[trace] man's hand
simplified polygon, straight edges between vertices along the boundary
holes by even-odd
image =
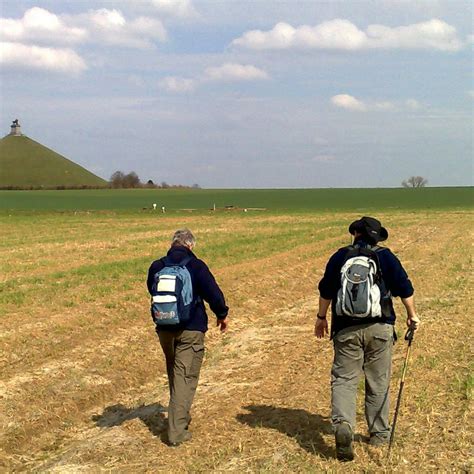
[[[315,324],[315,328],[314,333],[317,338],[322,338],[328,334],[328,323],[326,318],[322,319],[317,317]],[[319,298],[318,311],[317,315],[326,316],[331,303],[331,299],[326,299],[320,296]]]
[[[420,320],[416,314],[412,314],[411,317],[409,314],[407,317],[407,326],[412,329],[415,330],[417,329],[420,323]]]
[[[217,322],[216,326],[220,327],[220,331],[221,333],[225,333],[227,331],[229,322],[227,317],[223,319],[217,319]]]
[[[402,303],[405,307],[407,316],[407,326],[412,329],[416,330],[420,323],[420,319],[417,317],[416,312],[413,295],[407,298],[401,298]]]
[[[314,333],[317,338],[322,338],[326,335],[328,334],[328,324],[327,319],[321,319],[317,318],[315,324],[315,328]]]

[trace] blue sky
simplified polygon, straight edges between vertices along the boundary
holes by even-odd
[[[19,118],[24,133],[107,179],[115,170],[136,171],[142,180],[212,187],[393,187],[411,175],[423,175],[432,186],[473,185],[473,119],[472,4],[466,0],[269,1],[127,0],[107,1],[2,1],[0,15],[1,125],[6,135],[12,119]]]

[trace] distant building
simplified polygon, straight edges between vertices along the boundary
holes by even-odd
[[[22,136],[21,130],[21,126],[19,123],[18,119],[15,119],[12,124],[11,127],[10,135],[17,136]]]

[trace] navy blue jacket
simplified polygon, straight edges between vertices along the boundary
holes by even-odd
[[[390,316],[370,319],[336,315],[336,307],[337,293],[341,286],[341,276],[340,272],[345,260],[348,249],[345,247],[338,250],[329,260],[326,267],[325,273],[318,286],[321,297],[328,300],[332,300],[332,310],[331,333],[332,337],[337,332],[343,328],[359,324],[366,324],[368,321],[373,322],[384,322],[394,325],[396,316],[390,300]],[[383,280],[386,288],[393,297],[407,298],[413,295],[414,290],[406,272],[397,257],[387,248],[380,247],[380,250],[376,252],[379,260]],[[365,248],[368,244],[359,238],[354,242]]]
[[[218,319],[223,319],[227,316],[228,311],[223,294],[216,282],[214,277],[205,263],[196,257],[191,250],[183,246],[172,246],[166,256],[174,263],[179,263],[189,256],[193,257],[186,266],[191,276],[193,291],[193,302],[189,321],[180,325],[167,328],[162,327],[160,330],[171,330],[182,329],[206,332],[208,328],[208,319],[203,300],[207,302],[212,310],[216,315]],[[147,285],[149,293],[151,293],[154,275],[164,267],[163,259],[160,259],[153,262],[150,267],[148,272]]]

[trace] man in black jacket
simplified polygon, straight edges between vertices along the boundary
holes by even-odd
[[[208,328],[208,319],[204,304],[205,300],[217,317],[217,325],[223,333],[228,329],[228,311],[223,294],[206,264],[195,256],[192,251],[195,245],[195,238],[189,229],[182,229],[175,232],[171,246],[166,257],[169,261],[176,264],[187,261],[185,265],[191,276],[193,295],[189,320],[178,325],[157,327],[157,332],[166,360],[170,394],[170,399],[168,411],[168,443],[172,446],[176,446],[192,438],[188,428],[191,420],[190,411],[199,378],[199,374],[204,354],[204,335]],[[147,282],[148,291],[152,294],[152,289],[155,275],[166,266],[163,258],[153,262],[149,268]]]
[[[339,249],[329,260],[323,277],[319,284],[319,308],[315,325],[315,336],[322,339],[328,332],[327,313],[330,304],[332,317],[331,334],[334,344],[334,360],[331,373],[332,403],[332,419],[336,440],[336,452],[338,459],[346,461],[353,459],[352,441],[356,415],[356,399],[359,376],[363,371],[365,376],[365,413],[370,436],[370,444],[377,446],[389,442],[390,428],[388,419],[389,405],[389,386],[391,371],[391,358],[394,335],[395,314],[391,297],[400,297],[407,314],[407,325],[415,330],[419,322],[415,309],[413,297],[413,287],[399,260],[388,248],[378,247],[377,243],[388,239],[388,231],[373,217],[364,217],[350,224],[349,231],[354,237],[354,246]],[[336,302],[341,300],[341,270],[347,259],[354,252],[373,256],[381,274],[380,283],[380,305],[375,316],[373,308],[367,317],[353,316],[344,313]]]

